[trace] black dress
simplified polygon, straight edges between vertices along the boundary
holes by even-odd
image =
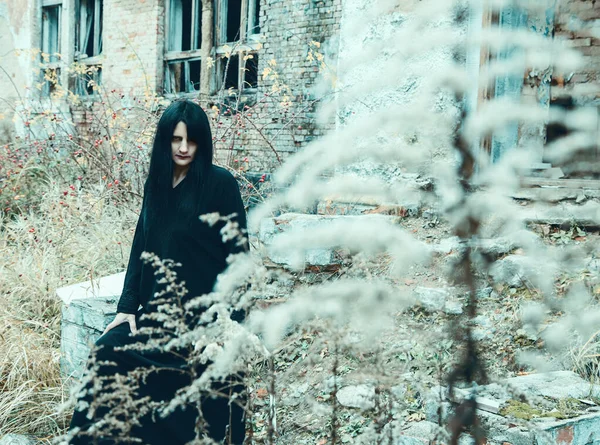
[[[222,223],[211,227],[194,216],[190,227],[187,216],[177,211],[177,204],[182,197],[190,193],[202,200],[191,181],[185,178],[172,190],[168,207],[160,220],[149,219],[145,201],[137,224],[121,297],[116,311],[136,315],[137,327],[156,326],[156,322],[140,319],[141,314],[157,310],[151,302],[155,293],[163,289],[164,284],[158,284],[154,267],[140,260],[141,253],[145,251],[154,253],[162,259],[171,259],[183,265],[175,269],[179,280],[184,281],[191,297],[211,292],[217,277],[226,268],[228,255],[247,248],[232,241],[224,243],[219,232]],[[99,375],[125,374],[136,368],[157,368],[142,385],[137,396],[150,396],[153,401],[170,400],[177,389],[190,384],[189,374],[183,372],[189,365],[181,351],[171,353],[155,350],[114,351],[115,347],[137,342],[144,338],[140,335],[130,336],[129,323],[123,323],[108,332],[97,341],[95,350],[96,360],[112,362],[117,365],[100,366]],[[140,439],[142,444],[183,444],[193,440],[197,409],[189,406],[186,410],[180,408],[166,418],[148,415],[142,418],[141,426],[134,428],[130,436]],[[206,177],[201,214],[217,212],[224,216],[236,213],[236,219],[242,229],[246,229],[246,216],[237,181],[227,170],[213,165]],[[244,436],[243,410],[225,398],[206,398],[202,403],[202,414],[208,425],[208,433],[212,439],[234,444],[242,444]],[[93,419],[88,419],[84,411],[74,411],[70,429],[80,427],[80,432],[70,443],[75,444],[94,443],[85,433],[95,420],[105,415],[107,410],[99,409]],[[107,438],[97,442],[103,444],[126,443],[107,432]],[[228,387],[227,391],[242,392],[243,388],[239,383]],[[82,399],[89,401],[92,395]]]

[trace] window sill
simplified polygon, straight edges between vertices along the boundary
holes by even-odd
[[[96,56],[90,57],[76,57],[75,62],[86,65],[90,66],[93,65],[101,65],[103,61],[103,55],[101,54]]]
[[[200,91],[196,91],[194,92],[166,93],[162,96],[167,99],[174,99],[183,98],[192,99],[197,97],[200,93]],[[242,97],[247,96],[245,97],[256,96],[258,93],[258,88],[247,88],[242,91],[241,94]],[[210,99],[214,99],[218,98],[219,94],[217,91],[217,93],[210,95]],[[229,97],[238,96],[238,89],[232,90],[233,94]],[[229,90],[224,90],[225,93]]]
[[[251,41],[246,43],[232,42],[225,43],[221,44],[216,47],[216,55],[222,56],[228,53],[250,52],[254,52],[259,51],[261,46],[260,42],[256,41],[257,42]],[[225,48],[227,45],[227,51]]]
[[[200,58],[203,50],[197,49],[199,50],[181,51],[170,51],[165,54],[164,59],[167,61],[181,60],[185,59]]]

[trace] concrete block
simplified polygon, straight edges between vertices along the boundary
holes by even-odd
[[[80,378],[93,345],[116,314],[116,306],[122,290],[125,272],[95,280],[76,284],[58,289],[57,294],[63,300],[61,326],[61,374],[65,377]]]

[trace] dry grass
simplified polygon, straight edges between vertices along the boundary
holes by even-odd
[[[64,285],[116,272],[125,266],[139,202],[117,207],[111,199],[113,191],[101,185],[86,192],[80,191],[65,196],[62,190],[69,190],[67,185],[61,186],[48,184],[39,211],[0,221],[0,256],[3,260],[0,266],[0,436],[10,433],[33,434],[41,438],[55,436],[63,430],[69,420],[69,412],[60,413],[58,407],[68,399],[68,389],[64,387],[59,374],[60,349],[60,302],[56,296],[55,290]]]

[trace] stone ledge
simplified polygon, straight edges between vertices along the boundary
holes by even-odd
[[[556,371],[509,378],[500,383],[482,386],[477,389],[477,401],[483,400],[487,403],[481,403],[478,412],[488,432],[488,444],[535,445],[600,445],[600,407],[586,400],[591,397],[596,398],[600,396],[600,386],[586,381],[571,371]],[[547,405],[543,410],[546,414],[527,421],[503,414],[502,407],[510,400],[522,395],[532,404],[538,402]],[[443,410],[443,416],[447,418],[451,404],[447,397],[446,389],[436,387],[431,389],[426,405],[426,413],[428,421],[437,421],[437,408],[441,403]],[[575,411],[570,418],[560,419],[551,416],[553,404],[566,399],[584,401],[587,408]],[[439,401],[440,392],[447,398]],[[459,390],[457,394],[469,394],[464,390]]]
[[[92,282],[88,281],[64,287],[57,290],[57,294],[63,302],[61,324],[61,375],[65,378],[80,378],[93,345],[116,314],[116,306],[122,290],[125,272],[97,279]]]

